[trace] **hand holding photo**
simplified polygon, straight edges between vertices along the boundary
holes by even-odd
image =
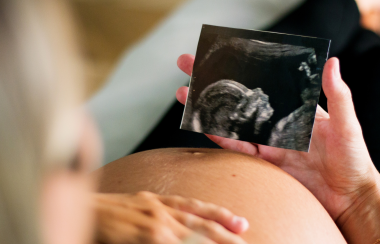
[[[309,148],[316,110],[321,89],[321,80],[323,68],[328,56],[330,40],[261,31],[246,30],[204,25],[202,29],[197,51],[182,123],[181,129],[197,132],[204,133],[276,147],[308,152]]]

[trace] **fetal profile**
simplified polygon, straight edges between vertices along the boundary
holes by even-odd
[[[181,129],[197,132],[204,133],[276,147],[308,152],[312,133],[316,110],[321,89],[323,67],[327,59],[330,45],[330,40],[286,34],[203,25],[197,51],[187,100],[181,125]]]

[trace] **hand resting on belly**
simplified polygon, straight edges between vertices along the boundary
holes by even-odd
[[[228,209],[236,214],[247,218],[250,224],[250,229],[241,236],[249,243],[301,243],[332,243],[336,244],[346,243],[341,233],[327,212],[312,194],[301,184],[291,176],[279,168],[261,159],[227,150],[209,149],[159,149],[134,154],[110,163],[95,173],[100,179],[99,191],[103,193],[136,193],[140,191],[149,191],[164,195],[177,195],[194,198],[219,205]]]

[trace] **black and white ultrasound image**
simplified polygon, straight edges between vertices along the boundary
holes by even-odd
[[[327,59],[330,44],[330,40],[275,33],[203,25],[191,79],[189,92],[181,125],[181,129],[197,132],[204,133],[276,147],[308,152],[309,148],[317,105],[320,93],[323,67]]]

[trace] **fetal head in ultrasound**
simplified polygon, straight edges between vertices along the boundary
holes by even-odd
[[[322,70],[327,58],[330,41],[322,39],[266,32],[226,28],[205,25],[202,30],[191,79],[189,92],[181,127],[182,129],[277,147],[302,151],[308,151],[321,87]]]

